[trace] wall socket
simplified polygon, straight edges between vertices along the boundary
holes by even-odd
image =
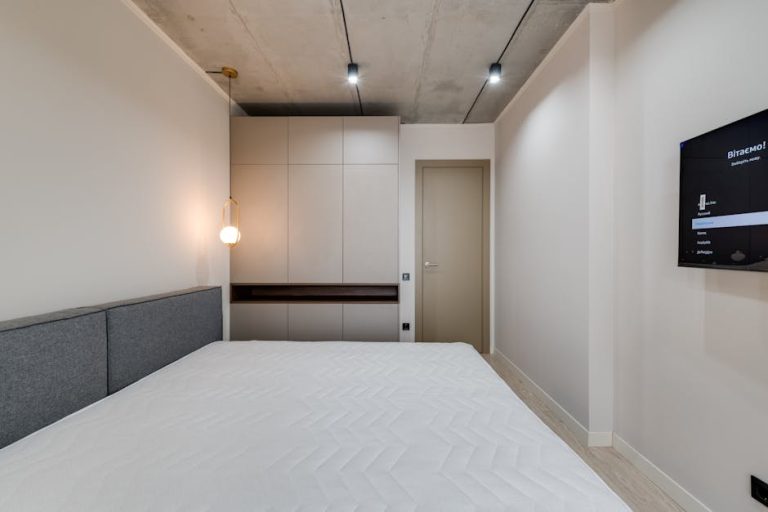
[[[410,323],[406,322],[402,324],[402,330],[405,331],[410,331]]]
[[[751,496],[757,501],[767,507],[768,507],[768,483],[765,482],[753,475],[751,475]]]

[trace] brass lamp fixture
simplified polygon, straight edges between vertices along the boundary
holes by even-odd
[[[241,240],[239,203],[231,196],[231,146],[230,144],[229,157],[229,198],[226,200],[222,209],[221,226],[219,237],[222,243],[223,243],[231,248],[237,245]],[[222,67],[220,71],[211,71],[210,74],[220,74],[228,78],[228,117],[231,117],[231,82],[238,77],[238,72],[235,68],[229,67]]]

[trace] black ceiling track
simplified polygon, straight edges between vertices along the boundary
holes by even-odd
[[[536,0],[530,0],[529,4],[521,17],[512,33],[503,49],[494,63],[500,63],[506,52],[507,51],[533,6]],[[466,123],[471,113],[487,85],[488,80],[486,77],[464,118],[462,124]]]
[[[349,62],[350,64],[355,62],[353,58],[347,22],[343,0],[339,0],[346,40],[348,50]],[[361,117],[364,114],[363,107],[362,103],[361,96],[358,84],[355,84],[355,86],[358,102]]]

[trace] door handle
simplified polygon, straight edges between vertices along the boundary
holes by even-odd
[[[424,267],[427,268],[432,268],[439,267],[439,264],[427,261],[427,262],[424,263]]]

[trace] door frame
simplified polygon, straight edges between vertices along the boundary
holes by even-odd
[[[489,353],[490,347],[490,192],[491,185],[490,160],[416,160],[415,203],[415,246],[416,250],[415,273],[415,304],[416,308],[415,329],[415,342],[422,342],[422,301],[423,271],[423,240],[422,236],[423,210],[422,200],[423,194],[423,169],[433,167],[478,167],[483,175],[483,210],[482,214],[483,228],[482,255],[482,336],[481,353]]]

